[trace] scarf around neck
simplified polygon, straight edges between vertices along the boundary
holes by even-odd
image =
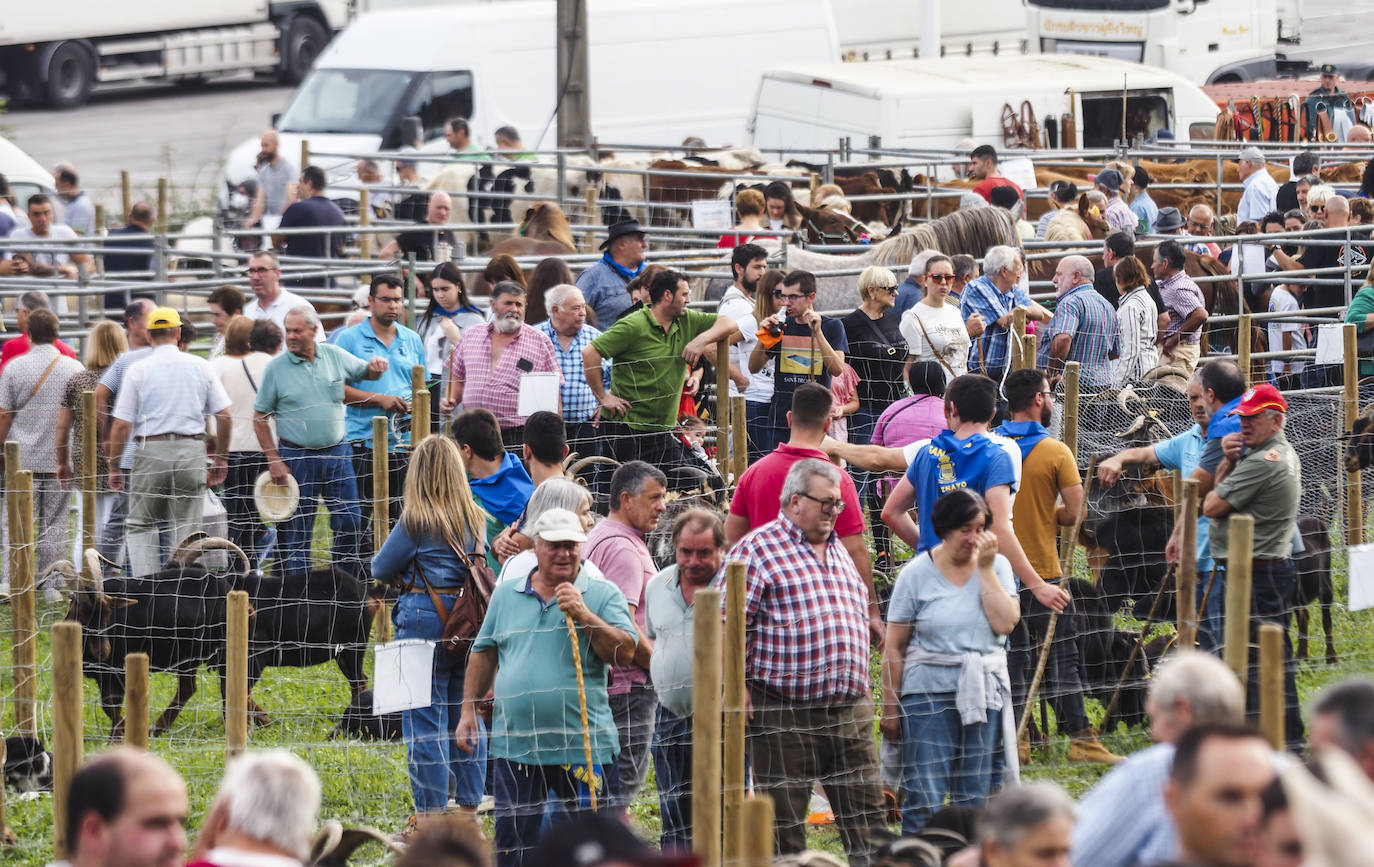
[[[632,271],[621,265],[612,258],[610,251],[608,251],[603,254],[602,262],[606,264],[614,271],[628,282],[638,276],[644,269],[645,263],[641,262],[637,268]]]
[[[1032,421],[1020,422],[1007,420],[993,431],[1012,440],[1020,447],[1022,462],[1026,461],[1030,453],[1037,444],[1050,435],[1040,422]]]

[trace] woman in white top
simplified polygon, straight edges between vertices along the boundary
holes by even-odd
[[[428,384],[431,395],[431,430],[443,430],[439,401],[440,396],[447,393],[447,373],[449,354],[464,329],[485,322],[484,312],[469,301],[460,271],[453,262],[440,262],[427,277],[429,304],[414,327],[424,345]]]
[[[900,329],[909,349],[908,363],[921,360],[938,362],[946,374],[947,381],[967,372],[967,360],[971,342],[958,306],[946,303],[955,278],[952,260],[943,254],[938,254],[928,259],[923,280],[925,292],[923,298],[903,314]]]
[[[1111,381],[1116,388],[1142,380],[1145,373],[1160,364],[1156,343],[1158,314],[1157,306],[1147,290],[1150,279],[1138,257],[1130,256],[1121,260],[1114,266],[1113,273],[1120,297],[1117,313],[1120,330],[1120,356],[1111,362]]]

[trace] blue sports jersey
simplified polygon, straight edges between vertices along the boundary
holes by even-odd
[[[1243,395],[1223,405],[1213,414],[1210,420],[1207,433],[1207,439],[1219,439],[1228,434],[1240,432],[1240,416],[1230,414],[1238,408]]]
[[[919,521],[918,554],[927,551],[939,542],[930,523],[930,512],[935,502],[946,493],[961,488],[969,488],[983,495],[990,488],[1000,485],[1016,488],[1017,468],[1004,446],[986,434],[976,433],[964,440],[957,438],[951,430],[945,430],[919,448],[905,476],[915,490]]]

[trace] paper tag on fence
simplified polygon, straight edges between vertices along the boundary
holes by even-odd
[[[517,415],[525,417],[540,411],[559,412],[558,404],[560,387],[558,372],[530,372],[523,375],[520,379],[518,397]]]
[[[435,642],[416,639],[405,639],[376,646],[374,654],[374,692],[373,713],[377,715],[430,706],[432,702],[432,685],[433,659],[436,648]]]
[[[1344,360],[1344,349],[1342,329],[1343,323],[1321,324],[1318,329],[1315,364],[1342,364]]]
[[[1354,611],[1374,607],[1374,544],[1362,544],[1348,548],[1349,578],[1349,595],[1348,606],[1350,611]]]
[[[691,204],[692,226],[697,229],[727,229],[731,227],[733,214],[729,200],[693,200]]]

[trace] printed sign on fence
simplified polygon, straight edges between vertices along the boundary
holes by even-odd
[[[436,647],[435,642],[416,639],[404,639],[397,641],[376,645],[374,657],[374,694],[373,713],[378,715],[429,706],[432,702],[432,684],[433,658]]]
[[[692,222],[693,228],[700,229],[729,229],[732,225],[732,216],[731,205],[729,200],[695,200],[691,202]]]
[[[559,412],[560,378],[558,372],[530,372],[521,376],[519,384],[517,415],[526,417],[540,411]]]
[[[1348,606],[1350,611],[1354,611],[1374,607],[1374,544],[1363,544],[1349,547],[1349,597]]]

